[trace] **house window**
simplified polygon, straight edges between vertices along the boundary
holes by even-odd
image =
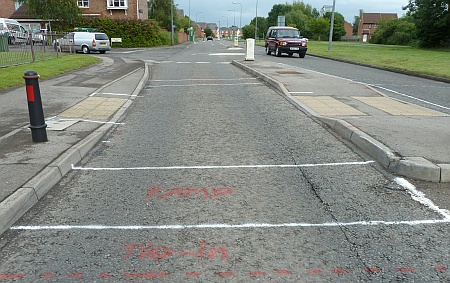
[[[372,28],[372,24],[368,24],[368,28],[371,29]]]
[[[110,9],[126,9],[128,8],[127,1],[128,0],[107,0],[107,8]]]
[[[78,6],[81,8],[89,8],[89,0],[78,0],[77,3],[78,1]]]
[[[378,29],[378,24],[377,22],[374,26],[375,29]]]

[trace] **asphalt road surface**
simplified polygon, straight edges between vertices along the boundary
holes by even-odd
[[[159,49],[122,54],[112,52],[110,56],[137,56],[151,64],[151,79],[120,122],[72,172],[0,239],[0,281],[35,282],[363,282],[448,282],[450,278],[449,265],[449,224],[439,222],[449,215],[420,194],[420,189],[403,179],[393,178],[378,168],[370,159],[361,154],[301,112],[273,90],[229,63],[234,59],[242,59],[244,51],[215,42],[197,42],[187,48]],[[306,64],[313,59],[279,58]]]

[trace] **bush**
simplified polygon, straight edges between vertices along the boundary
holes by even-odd
[[[398,19],[392,19],[385,21],[381,21],[377,30],[371,37],[370,42],[377,44],[400,45],[412,45],[416,44],[416,38],[417,30],[415,24],[410,21],[408,17]]]
[[[171,34],[160,29],[160,28],[157,24],[150,20],[116,20],[101,18],[97,18],[87,19],[83,18],[75,23],[75,26],[62,22],[57,22],[52,25],[52,31],[67,32],[73,31],[75,27],[83,27],[98,28],[102,32],[106,33],[111,38],[122,38],[122,43],[114,43],[114,47],[149,47],[165,45],[171,45]]]

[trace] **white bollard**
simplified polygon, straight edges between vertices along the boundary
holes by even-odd
[[[246,50],[245,61],[253,61],[255,60],[254,55],[255,43],[255,39],[247,39],[246,42]]]

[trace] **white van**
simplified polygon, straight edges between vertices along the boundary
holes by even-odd
[[[95,32],[72,32],[67,34],[62,38],[58,39],[53,42],[54,48],[59,51],[63,51],[80,52],[87,54],[93,51],[103,54],[111,49],[110,42],[108,37],[105,33]]]
[[[30,43],[30,41],[29,32],[18,22],[16,20],[4,18],[0,18],[0,34],[4,35],[5,34],[9,35],[8,36],[8,44],[25,43]]]

